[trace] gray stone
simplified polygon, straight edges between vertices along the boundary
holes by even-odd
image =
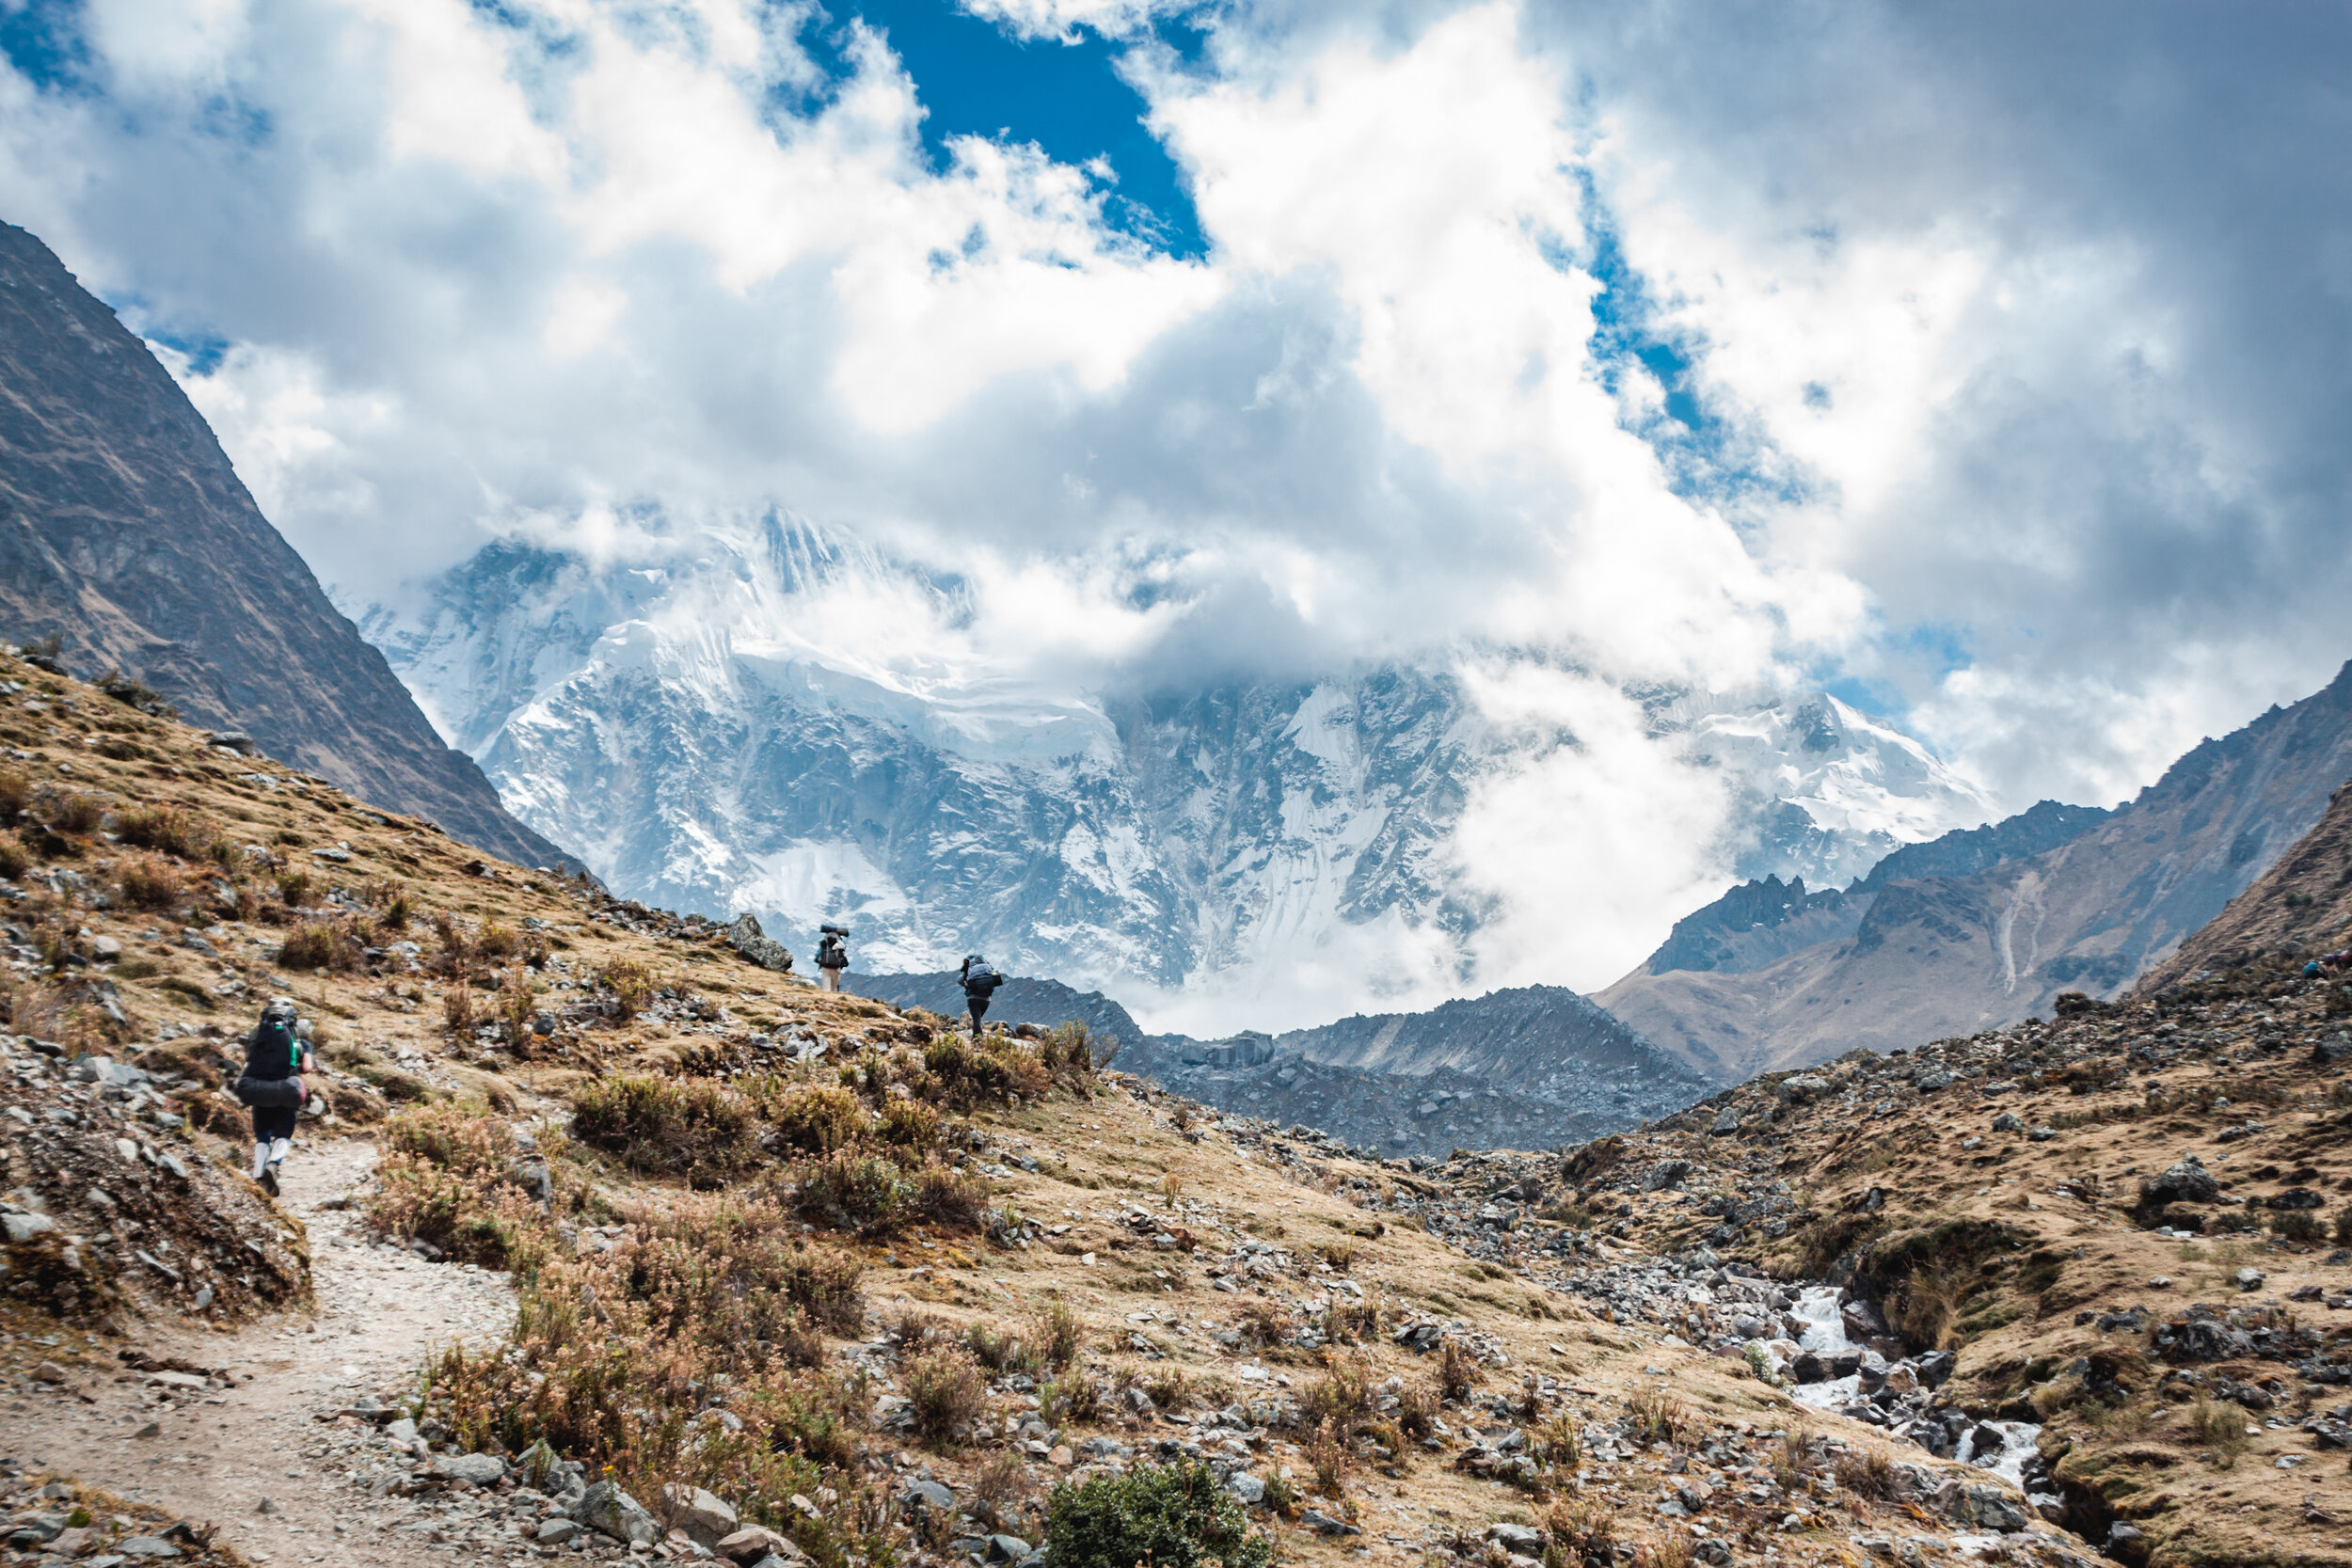
[[[585,1532],[585,1527],[571,1518],[558,1515],[542,1521],[535,1533],[534,1540],[538,1544],[551,1546],[564,1545]]]
[[[169,1542],[157,1537],[140,1536],[126,1539],[116,1544],[115,1551],[124,1557],[153,1559],[174,1559],[183,1555],[181,1549]]]
[[[908,1483],[904,1496],[905,1499],[913,1505],[946,1512],[954,1507],[955,1500],[954,1494],[950,1488],[935,1481],[918,1479]]]
[[[804,1556],[796,1545],[776,1532],[764,1527],[755,1525],[743,1527],[720,1539],[710,1548],[720,1557],[739,1563],[777,1561]]]
[[[1226,1478],[1225,1484],[1227,1490],[1243,1505],[1252,1507],[1261,1505],[1264,1501],[1265,1484],[1263,1479],[1247,1470],[1237,1468]]]
[[[1717,1115],[1709,1130],[1710,1135],[1726,1135],[1738,1132],[1741,1124],[1736,1108],[1726,1107]]]
[[[437,1456],[431,1463],[431,1474],[443,1481],[476,1486],[493,1486],[505,1473],[505,1463],[497,1456],[482,1453]]]
[[[405,1447],[416,1440],[420,1433],[416,1423],[412,1418],[401,1418],[389,1423],[385,1430],[385,1435],[398,1446]]]
[[[745,912],[725,927],[726,939],[730,946],[748,960],[763,968],[787,973],[792,971],[794,957],[780,943],[766,936],[755,914]]]
[[[1355,1536],[1361,1533],[1359,1528],[1312,1509],[1307,1509],[1301,1516],[1302,1522],[1321,1535],[1337,1538]]]
[[[1017,1563],[1030,1556],[1032,1549],[1027,1541],[1007,1534],[991,1534],[987,1539],[986,1560],[993,1564]]]
[[[1486,1539],[1501,1544],[1506,1552],[1530,1557],[1539,1556],[1545,1540],[1541,1532],[1528,1527],[1505,1522],[1499,1522],[1489,1526],[1485,1532]]]
[[[2234,1277],[2235,1283],[2242,1291],[2252,1291],[2259,1289],[2265,1282],[2266,1275],[2260,1270],[2249,1266],[2239,1269]]]
[[[606,1481],[591,1486],[574,1511],[574,1516],[588,1527],[623,1543],[651,1544],[661,1539],[665,1531],[647,1511],[613,1481]]]
[[[1997,1132],[2016,1132],[2024,1130],[2026,1125],[2022,1118],[2013,1112],[2004,1111],[1994,1117],[1991,1125],[1991,1130]]]
[[[10,1213],[0,1219],[0,1224],[4,1224],[8,1240],[12,1243],[23,1243],[35,1236],[56,1228],[56,1223],[43,1214],[24,1214]]]
[[[2189,1154],[2157,1177],[2142,1180],[2140,1193],[2143,1203],[2154,1205],[2169,1202],[2212,1203],[2219,1196],[2219,1183],[2196,1154]]]
[[[714,1546],[719,1540],[734,1533],[741,1525],[734,1508],[703,1488],[674,1482],[665,1484],[662,1492],[666,1519],[672,1528],[683,1530],[694,1543],[707,1548]]]

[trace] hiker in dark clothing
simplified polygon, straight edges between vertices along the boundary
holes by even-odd
[[[993,992],[1003,984],[1004,977],[978,954],[966,956],[960,973],[960,980],[965,995],[974,1038],[978,1037]]]
[[[850,933],[846,927],[828,924],[820,927],[821,934],[817,956],[823,990],[839,992],[842,973],[850,966],[846,940]]]
[[[275,1197],[279,1192],[278,1170],[290,1150],[298,1115],[308,1097],[306,1072],[310,1065],[307,1022],[298,1020],[292,997],[273,997],[246,1040],[247,1063],[232,1092],[251,1110],[255,1146],[251,1177]]]

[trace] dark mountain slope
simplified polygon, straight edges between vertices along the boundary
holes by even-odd
[[[62,638],[64,662],[81,673],[119,668],[165,694],[192,723],[247,732],[262,750],[381,805],[431,817],[467,843],[530,865],[563,859],[557,847],[510,816],[471,759],[445,746],[383,658],[330,604],[307,566],[261,514],[205,422],[151,353],[27,230],[0,224],[0,621],[7,635]]]
[[[1851,932],[1792,950],[1751,970],[1639,969],[1595,998],[1628,1023],[1695,1065],[1733,1076],[1826,1060],[1858,1045],[1885,1050],[2047,1015],[2057,993],[2074,989],[2112,998],[2214,917],[2318,821],[2333,791],[2352,775],[2352,664],[2326,689],[2286,709],[2276,707],[2226,737],[2202,741],[2130,803],[2051,848],[1963,875],[1914,876],[1879,884]]]
[[[2048,850],[2078,836],[2111,815],[2105,808],[2072,806],[2046,800],[1998,823],[1954,832],[1893,851],[1849,889],[1806,890],[1801,878],[1783,884],[1776,877],[1741,884],[1676,924],[1666,942],[1645,961],[1645,972],[1654,975],[1678,970],[1743,973],[1764,967],[1788,954],[1855,934],[1878,892],[1893,882],[1925,877],[1962,877]]]
[[[2352,784],[2337,791],[2321,821],[2251,886],[2160,965],[2142,976],[2137,990],[2147,995],[2208,970],[2225,970],[2249,961],[2266,953],[2302,957],[2352,945]]]

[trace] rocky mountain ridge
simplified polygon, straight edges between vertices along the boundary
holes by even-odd
[[[1654,1042],[1724,1080],[1825,1059],[1859,1044],[1883,1049],[2045,1015],[2063,990],[2114,998],[2207,922],[2319,820],[2332,793],[2352,775],[2352,664],[2325,689],[2289,707],[2275,707],[2230,736],[2201,742],[2130,802],[2093,820],[2067,808],[2045,808],[2038,828],[2014,818],[1969,853],[1997,853],[1999,839],[2029,847],[2037,832],[2064,835],[2052,847],[2002,859],[1966,875],[1872,876],[1866,907],[1858,895],[1788,896],[1782,932],[1710,934],[1697,928],[1677,947],[1725,953],[1723,968],[1688,969],[1665,952],[1594,998]],[[1740,913],[1724,903],[1722,926]]]
[[[476,847],[539,865],[564,859],[556,845],[510,816],[474,761],[442,742],[379,653],[329,603],[306,563],[262,516],[203,420],[151,352],[26,230],[0,223],[0,632],[26,641],[57,637],[65,663],[88,675],[118,670],[153,689],[195,723],[246,734],[267,753],[401,811],[424,814]]]

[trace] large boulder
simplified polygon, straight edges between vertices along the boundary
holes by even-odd
[[[666,1534],[662,1527],[643,1506],[612,1481],[607,1481],[590,1486],[573,1514],[582,1523],[613,1539],[630,1544],[653,1544]]]
[[[739,1528],[739,1521],[734,1508],[705,1489],[673,1481],[664,1485],[662,1492],[665,1520],[671,1528],[682,1530],[698,1544],[708,1549]]]
[[[431,1463],[431,1474],[436,1479],[452,1485],[485,1487],[495,1485],[505,1473],[505,1463],[497,1456],[482,1453],[437,1456]]]
[[[766,936],[755,916],[745,911],[724,928],[726,942],[742,957],[760,967],[783,973],[790,973],[794,963],[793,955],[780,943]]]
[[[2140,1194],[2143,1204],[2153,1206],[2172,1202],[2192,1203],[2213,1203],[2219,1197],[2219,1183],[2196,1154],[2190,1153],[2157,1176],[2141,1181]]]

